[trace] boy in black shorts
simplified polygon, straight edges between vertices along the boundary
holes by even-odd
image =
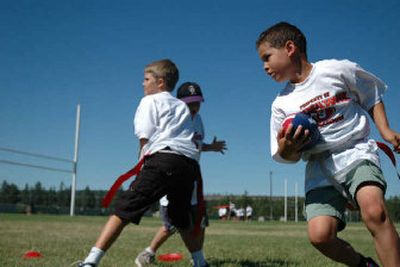
[[[130,223],[139,224],[141,218],[150,205],[159,200],[162,196],[167,195],[169,200],[168,214],[173,224],[182,232],[190,230],[190,202],[194,181],[200,177],[200,172],[198,164],[199,151],[193,141],[194,132],[190,113],[185,103],[173,97],[171,93],[179,78],[179,71],[173,62],[167,59],[154,62],[145,67],[143,86],[145,95],[137,108],[134,120],[135,134],[140,139],[141,156],[144,160],[143,167],[136,179],[117,201],[115,212],[108,220],[94,246],[85,260],[78,265],[82,267],[96,267],[105,253],[117,238],[126,225]]]

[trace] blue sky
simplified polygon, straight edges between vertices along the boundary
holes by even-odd
[[[245,191],[252,195],[269,194],[269,172],[273,171],[273,195],[283,195],[284,178],[288,180],[288,194],[294,195],[294,183],[298,184],[299,194],[303,195],[304,163],[284,165],[273,162],[269,155],[269,128],[270,105],[283,84],[278,84],[266,77],[255,49],[255,41],[259,33],[276,22],[287,21],[299,26],[308,38],[308,58],[313,62],[326,58],[349,59],[356,62],[385,81],[389,87],[384,99],[391,126],[399,131],[400,81],[399,77],[400,45],[399,28],[400,1],[396,0],[378,1],[344,1],[241,1],[104,1],[100,0],[42,1],[27,0],[15,1],[1,0],[0,8],[0,146],[59,157],[73,159],[76,104],[81,103],[81,129],[77,188],[107,189],[116,177],[127,170],[135,163],[138,151],[138,142],[133,133],[132,118],[143,93],[142,85],[143,68],[147,63],[163,58],[170,58],[179,66],[181,77],[180,82],[195,81],[201,85],[206,99],[201,110],[206,129],[206,141],[210,142],[214,135],[226,141],[229,149],[225,155],[204,152],[201,161],[206,193],[241,194]],[[21,186],[39,181],[47,187],[58,187],[61,181],[70,185],[71,176],[67,174],[0,164],[0,179],[15,183]],[[69,164],[46,161],[0,151],[0,160],[11,160],[60,168],[70,168]],[[400,185],[387,158],[382,157],[383,169],[389,184],[388,195],[397,195]],[[380,139],[374,129],[371,136]]]

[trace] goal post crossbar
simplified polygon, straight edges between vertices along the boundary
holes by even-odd
[[[70,170],[58,168],[49,167],[45,166],[31,164],[18,162],[6,160],[0,160],[0,163],[14,165],[22,166],[27,167],[41,169],[45,170],[61,172],[68,173],[74,173],[74,170]]]
[[[74,161],[73,160],[57,157],[41,154],[28,152],[10,148],[0,147],[0,151],[11,152],[9,153],[20,154],[35,157],[41,158],[58,161],[66,162],[70,163],[74,163]]]

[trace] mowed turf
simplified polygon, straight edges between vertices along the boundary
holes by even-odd
[[[306,232],[306,223],[260,222],[211,221],[206,233],[204,252],[211,266],[258,266],[263,267],[294,266],[341,266],[320,255],[308,242]],[[30,266],[46,267],[44,266],[61,267],[75,266],[73,262],[85,258],[108,217],[99,217],[34,215],[30,216],[9,214],[0,214],[0,267],[13,266],[19,267]],[[106,267],[113,266],[117,267],[135,266],[134,261],[136,255],[148,245],[155,232],[160,225],[160,220],[156,218],[144,218],[139,226],[130,225],[125,228],[120,237],[103,258],[101,266]],[[350,224],[340,236],[351,243],[359,251],[376,259],[371,236],[362,224]],[[154,266],[190,266],[190,256],[186,249],[177,233],[167,241],[157,254],[178,252],[183,254],[184,260],[172,263],[165,263],[157,262]],[[31,250],[39,251],[43,258],[33,259],[23,259],[24,253]]]

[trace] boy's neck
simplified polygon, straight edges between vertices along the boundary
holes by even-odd
[[[165,92],[169,92],[169,91],[165,89],[166,90],[159,90],[146,94],[148,95],[152,95],[161,93]]]
[[[311,63],[308,62],[306,58],[301,57],[295,64],[296,69],[295,70],[294,76],[290,80],[291,83],[300,83],[306,80],[310,74],[313,67]]]

